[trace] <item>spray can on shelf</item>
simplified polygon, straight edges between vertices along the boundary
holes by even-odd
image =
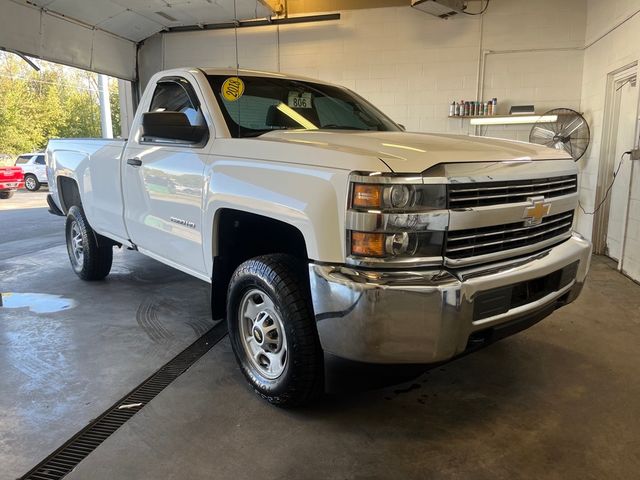
[[[492,101],[493,101],[493,114],[496,115],[497,113],[497,107],[498,103],[497,98],[494,97]]]
[[[455,102],[452,102],[449,106],[449,116],[455,116]]]
[[[493,114],[493,102],[491,99],[488,103],[488,111],[487,115],[490,116],[494,115]]]

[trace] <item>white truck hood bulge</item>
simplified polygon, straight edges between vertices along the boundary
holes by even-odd
[[[493,138],[458,135],[414,133],[402,132],[373,132],[310,130],[272,131],[259,137],[260,140],[312,145],[321,148],[375,156],[383,160],[396,173],[419,173],[438,164],[456,162],[494,162],[499,161],[571,159],[566,152],[528,143]]]

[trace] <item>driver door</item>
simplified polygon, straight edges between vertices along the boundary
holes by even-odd
[[[138,129],[129,141],[122,157],[123,185],[125,223],[130,238],[143,253],[202,278],[207,278],[211,275],[205,271],[203,251],[203,200],[205,193],[204,169],[209,159],[208,150],[213,136],[203,114],[203,105],[191,81],[186,78],[171,76],[158,80],[146,112],[178,112],[184,114],[192,126],[207,126],[207,135],[198,141],[169,138],[147,134],[162,132],[155,123],[153,133],[150,126],[145,130],[144,120],[139,123]],[[171,125],[164,125],[165,132]]]

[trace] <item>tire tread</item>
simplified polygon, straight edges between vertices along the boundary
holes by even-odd
[[[276,394],[269,393],[268,385],[260,382],[243,363],[237,352],[235,352],[243,372],[258,394],[270,403],[284,407],[293,407],[308,403],[322,393],[324,385],[322,354],[315,323],[307,276],[303,263],[294,257],[284,254],[270,254],[253,258],[240,265],[232,277],[229,287],[230,294],[227,298],[232,299],[231,290],[241,280],[255,275],[271,285],[278,294],[280,301],[279,308],[287,314],[285,321],[291,329],[291,335],[286,339],[289,343],[289,351],[294,351],[295,355],[290,356],[291,379],[287,388]],[[227,313],[229,322],[235,319],[235,308],[230,304]]]
[[[67,217],[67,233],[71,220],[75,220],[83,232],[83,239],[86,246],[85,251],[83,267],[80,272],[74,270],[77,275],[82,279],[88,281],[95,281],[104,279],[109,273],[112,267],[113,255],[113,246],[110,240],[94,232],[87,220],[81,207],[77,206],[72,206],[69,210]]]

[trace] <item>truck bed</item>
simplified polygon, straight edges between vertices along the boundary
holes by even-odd
[[[61,210],[66,211],[61,198],[59,190],[61,185],[53,181],[53,171],[64,172],[66,175],[75,179],[85,201],[83,206],[89,222],[96,232],[120,238],[127,238],[123,217],[123,205],[120,179],[121,175],[121,156],[127,141],[123,139],[51,139],[47,147],[47,173],[49,180],[49,187],[55,202]]]

